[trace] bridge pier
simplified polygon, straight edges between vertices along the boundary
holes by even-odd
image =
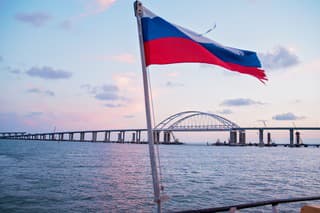
[[[160,131],[153,131],[153,136],[154,144],[158,144],[160,140]]]
[[[104,142],[110,142],[110,131],[105,131],[105,135]]]
[[[92,132],[92,142],[97,142],[97,132]]]
[[[169,131],[164,131],[164,141],[163,139],[164,143],[170,143],[171,138],[170,137],[171,132]]]
[[[290,141],[290,147],[293,147],[294,145],[294,129],[292,128],[289,129]]]
[[[246,144],[246,135],[245,130],[240,130],[239,133],[239,144]]]
[[[118,138],[117,142],[120,143],[121,141],[121,132],[118,133]]]
[[[125,143],[125,133],[127,132],[123,131],[122,132],[122,143]]]
[[[132,136],[131,143],[135,143],[136,137],[136,133],[134,132],[133,131]]]
[[[271,141],[272,141],[271,137],[271,133],[269,131],[267,134],[267,144],[270,145],[271,145]]]
[[[69,134],[69,141],[73,141],[74,139],[74,134],[75,133],[71,132]]]
[[[62,141],[64,140],[64,133],[59,133],[59,140]]]
[[[229,143],[232,144],[236,144],[237,142],[237,131],[235,130],[231,130],[230,133],[230,139]]]
[[[85,141],[85,132],[80,132],[80,140],[81,142]]]
[[[136,142],[139,143],[140,143],[141,139],[141,131],[136,131]]]
[[[294,134],[296,134],[296,145],[298,145],[298,147],[301,143],[300,131],[299,133],[298,131]]]
[[[118,134],[118,141],[116,142],[120,143],[124,143],[125,141],[125,131],[120,131]]]
[[[259,131],[259,146],[264,146],[264,134],[263,136],[264,129],[260,128]]]

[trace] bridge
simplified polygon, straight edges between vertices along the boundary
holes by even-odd
[[[290,140],[288,146],[295,146],[301,144],[300,130],[312,130],[316,131],[320,130],[320,127],[241,127],[235,123],[221,116],[211,113],[196,111],[185,111],[169,116],[154,127],[153,134],[155,143],[172,144],[177,143],[177,140],[174,136],[174,132],[201,132],[224,131],[229,132],[230,136],[228,143],[230,145],[246,145],[246,131],[251,130],[259,131],[259,146],[270,145],[272,141],[270,132],[267,133],[267,139],[266,144],[264,138],[264,130],[284,130],[288,131]],[[37,133],[13,132],[0,132],[0,139],[32,140],[51,141],[64,141],[87,142],[98,142],[121,143],[147,143],[142,138],[142,134],[147,134],[147,129],[116,129],[112,130],[97,130],[75,131],[52,132],[48,133]]]

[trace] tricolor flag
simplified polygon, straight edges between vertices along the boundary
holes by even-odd
[[[264,70],[261,69],[261,64],[255,52],[228,47],[222,45],[210,39],[185,28],[170,23],[156,15],[143,6],[143,13],[141,18],[146,65],[159,64],[166,64],[190,62],[212,64],[220,66],[233,71],[254,76],[263,82],[267,80]]]

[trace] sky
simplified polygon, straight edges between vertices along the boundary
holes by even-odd
[[[0,131],[52,132],[55,128],[58,131],[130,128],[146,128],[143,89],[137,26],[133,8],[133,1],[121,0],[0,0]],[[217,26],[205,36],[226,46],[256,51],[263,65],[269,80],[264,84],[253,77],[232,72],[216,66],[196,63],[190,64],[153,65],[148,68],[152,90],[155,124],[169,116],[182,111],[195,110],[217,114],[227,118],[241,126],[320,126],[320,88],[319,84],[320,74],[320,1],[314,0],[299,1],[291,0],[231,0],[221,1],[205,0],[197,1],[193,0],[179,1],[166,0],[158,1],[144,0],[143,5],[166,20],[202,34],[215,26]]]

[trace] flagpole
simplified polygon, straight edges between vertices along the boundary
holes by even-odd
[[[156,158],[155,153],[153,138],[153,133],[151,117],[150,100],[147,74],[146,65],[145,55],[143,41],[141,18],[143,14],[143,10],[142,3],[139,1],[135,1],[134,4],[135,15],[137,19],[137,23],[139,39],[142,70],[143,76],[144,94],[145,100],[146,120],[148,132],[148,137],[149,151],[151,167],[153,181],[154,195],[154,200],[157,204],[157,209],[159,213],[161,212],[160,186],[160,181],[158,171]]]

